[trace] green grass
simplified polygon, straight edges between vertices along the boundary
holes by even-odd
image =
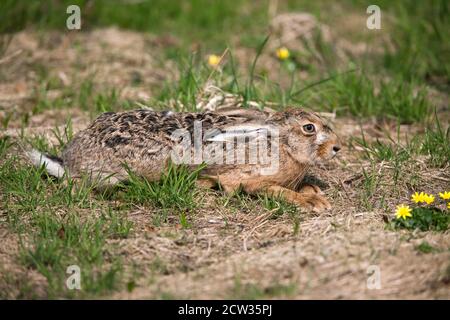
[[[241,80],[231,54],[220,78],[230,80],[222,83],[224,88],[242,95],[247,100],[275,101],[281,104],[299,103],[315,109],[336,110],[340,113],[366,117],[372,116],[398,118],[403,124],[425,120],[431,104],[427,100],[425,85],[432,84],[441,89],[448,88],[449,62],[445,59],[450,49],[445,39],[449,38],[448,3],[444,0],[427,1],[417,4],[413,1],[405,0],[394,3],[383,1],[379,2],[383,12],[385,28],[394,30],[392,38],[395,50],[386,49],[384,54],[368,63],[364,57],[354,57],[350,64],[360,71],[335,77],[308,90],[302,91],[312,83],[302,83],[294,77],[297,72],[307,70],[315,84],[343,71],[334,63],[337,59],[336,52],[318,36],[313,41],[318,52],[310,52],[314,49],[308,46],[305,52],[293,52],[289,64],[294,72],[287,71],[283,76],[292,77],[292,85],[287,88],[280,88],[277,83],[269,83],[265,74],[273,70],[259,70],[257,75],[253,64],[245,78]],[[178,84],[163,84],[157,101],[179,100],[186,110],[193,110],[196,94],[210,74],[207,69],[200,70],[199,65],[206,52],[220,53],[228,47],[234,51],[230,43],[234,35],[239,34],[243,37],[242,43],[254,49],[255,61],[264,48],[263,44],[266,33],[268,2],[250,3],[244,1],[216,2],[212,5],[206,0],[195,0],[180,4],[174,1],[142,1],[136,2],[116,1],[113,6],[109,1],[96,1],[94,5],[87,6],[85,1],[43,1],[31,4],[25,1],[4,0],[2,4],[0,20],[5,22],[0,31],[18,30],[31,26],[41,29],[64,29],[66,16],[64,12],[68,4],[78,4],[82,7],[83,30],[111,25],[163,35],[172,33],[182,41],[168,58],[178,62],[181,76]],[[34,112],[71,105],[96,113],[126,108],[130,103],[118,100],[118,88],[97,90],[89,79],[78,79],[81,87],[75,90],[68,88],[62,97],[50,102],[46,96],[49,89],[61,87],[60,80],[50,78],[44,67],[37,73],[42,79]],[[336,20],[332,13],[322,10],[329,5],[323,0],[313,5],[305,1],[279,1],[279,12],[308,10],[325,22],[332,23]],[[369,1],[347,1],[340,4],[343,9],[353,13],[364,14]],[[184,48],[193,42],[202,40],[203,45],[196,53],[196,57],[190,57]],[[310,61],[314,56],[320,56],[320,61]],[[244,41],[247,37],[253,41]]]
[[[434,128],[430,126],[427,128],[424,136],[422,142],[420,149],[420,153],[427,155],[429,157],[431,165],[438,167],[444,167],[450,163],[450,126],[445,130],[442,126],[437,115],[436,115]]]
[[[180,76],[177,82],[168,82],[164,83],[156,100],[156,102],[165,105],[171,100],[175,101],[174,109],[178,111],[196,111],[195,107],[197,103],[196,98],[208,76],[211,71],[206,68],[195,56],[191,56],[185,59],[181,58],[177,59],[177,66],[180,72]]]
[[[49,85],[53,80],[46,75],[42,75],[39,80],[41,86],[35,90],[34,97],[35,102],[31,110],[31,114],[34,115],[41,113],[47,110],[77,108],[87,112],[93,118],[104,112],[115,111],[121,111],[136,108],[136,106],[133,102],[126,100],[120,98],[120,88],[101,88],[95,85],[90,75],[81,81],[80,85],[76,84],[72,86],[54,85]],[[60,91],[60,95],[55,98],[48,97],[48,90],[52,89]]]
[[[286,218],[292,222],[293,228],[293,235],[297,235],[300,231],[301,213],[299,209],[295,205],[288,202],[280,197],[270,196],[266,194],[261,194],[256,196],[247,194],[240,188],[232,193],[218,198],[218,205],[222,207],[230,209],[236,212],[245,212],[260,211],[264,209],[271,212],[270,219],[275,219]]]
[[[11,146],[12,146],[12,142],[10,142],[10,138],[7,136],[3,136],[5,137],[0,137],[0,157],[3,157]]]
[[[48,282],[48,297],[69,296],[85,296],[106,293],[116,288],[121,282],[122,260],[110,257],[110,249],[106,245],[106,239],[123,238],[128,237],[131,226],[130,222],[125,220],[122,212],[116,212],[109,209],[98,217],[93,216],[91,211],[89,218],[83,220],[77,212],[68,212],[65,216],[60,217],[52,212],[40,212],[32,216],[31,225],[35,230],[31,236],[31,244],[23,244],[20,253],[23,264],[27,267],[35,269],[46,277]],[[66,270],[69,265],[78,265],[81,270],[81,282],[82,288],[81,292],[67,290],[64,282],[67,277]]]
[[[300,69],[294,69],[288,72],[287,77],[291,78],[291,85],[284,89],[277,83],[269,79],[267,74],[256,74],[255,67],[264,48],[265,40],[256,49],[253,63],[244,75],[237,73],[235,69],[232,50],[228,55],[229,59],[220,73],[213,73],[211,69],[205,67],[204,62],[193,56],[185,61],[179,62],[180,78],[177,83],[167,83],[163,86],[155,103],[166,105],[168,101],[175,101],[175,109],[181,111],[195,111],[198,95],[208,80],[213,80],[227,91],[241,96],[245,107],[247,101],[253,100],[259,102],[263,105],[267,101],[276,102],[281,109],[288,105],[298,104],[314,110],[335,111],[340,115],[351,115],[363,118],[375,117],[380,119],[384,118],[396,120],[403,124],[410,124],[416,122],[427,123],[431,118],[432,107],[427,96],[427,90],[421,81],[405,82],[403,78],[396,78],[380,81],[373,77],[368,77],[363,71],[333,74],[321,74],[317,80],[306,85],[295,79],[294,73]]]
[[[403,76],[407,81],[415,78],[426,79],[439,87],[448,88],[450,72],[450,62],[445,58],[450,52],[450,43],[444,39],[450,38],[450,20],[447,18],[450,13],[450,6],[448,1],[444,0],[426,1],[427,2],[405,1],[397,2],[392,6],[394,17],[394,22],[392,39],[393,39],[395,50],[392,52],[387,51],[384,56],[384,67],[392,72]]]
[[[374,200],[374,196],[379,194],[381,190],[380,186],[382,182],[381,181],[382,176],[378,173],[373,163],[369,171],[364,168],[362,168],[363,179],[360,188],[361,188],[360,197],[360,205],[367,210],[373,210],[375,206]]]
[[[368,118],[366,117],[387,118],[394,119],[407,124],[415,122],[425,121],[429,116],[431,108],[426,96],[426,89],[416,82],[407,83],[401,78],[393,79],[389,81],[376,81],[373,77],[369,77],[362,71],[342,74],[331,79],[323,84],[308,91],[303,99],[296,97],[300,102],[304,101],[306,105],[310,106],[314,109],[314,105],[321,104],[326,106],[327,111],[336,111],[342,115],[348,114],[359,117]]]
[[[406,136],[403,143],[400,138],[399,126],[397,126],[397,137],[394,139],[389,132],[385,132],[386,137],[383,140],[377,139],[371,142],[367,141],[366,136],[361,128],[361,138],[356,137],[352,139],[351,143],[354,143],[363,148],[366,158],[374,162],[389,161],[394,163],[399,170],[402,164],[412,160],[414,156],[426,155],[430,167],[444,167],[450,163],[450,128],[444,130],[442,123],[436,114],[433,124],[429,124],[425,129],[424,133],[415,134],[411,137]]]
[[[370,142],[366,140],[366,135],[365,135],[362,127],[360,127],[361,131],[361,138],[355,136],[350,142],[351,144],[355,143],[359,146],[363,148],[366,158],[376,162],[387,161],[394,161],[394,160],[403,162],[409,160],[411,157],[412,150],[413,143],[407,143],[406,147],[401,144],[400,137],[400,125],[398,122],[397,127],[397,136],[395,140],[391,135],[390,132],[385,132],[386,137],[382,141],[378,138],[374,141]]]
[[[298,214],[297,208],[280,197],[272,197],[265,194],[266,195],[262,195],[258,196],[258,199],[266,210],[270,211],[273,213],[272,218],[275,219],[285,214],[294,215]]]
[[[151,182],[138,176],[130,170],[128,170],[129,176],[127,183],[122,186],[123,190],[123,198],[127,203],[142,204],[150,204],[163,209],[173,208],[182,211],[188,211],[194,209],[197,205],[195,200],[196,188],[195,182],[200,172],[205,166],[201,165],[194,170],[190,170],[185,166],[177,166],[171,163],[168,167],[166,172],[163,173],[159,181],[155,182]]]
[[[94,5],[88,5],[88,1],[84,0],[70,1],[43,1],[32,3],[25,1],[18,1],[4,0],[0,8],[0,19],[3,23],[0,32],[7,32],[16,31],[26,27],[35,26],[42,28],[61,29],[65,28],[67,16],[66,9],[68,5],[76,4],[80,6],[82,14],[82,26],[83,30],[112,25],[141,31],[156,32],[163,34],[174,34],[184,39],[189,40],[208,38],[218,46],[225,40],[223,30],[231,28],[239,22],[243,28],[248,28],[253,25],[250,20],[241,20],[243,7],[248,6],[256,20],[265,15],[263,9],[256,5],[247,5],[245,1],[238,0],[232,3],[217,1],[212,6],[209,0],[196,0],[180,3],[176,1],[149,0],[136,2],[122,1],[114,1],[113,5],[111,1],[103,0],[96,1]]]
[[[417,251],[425,254],[432,253],[439,251],[439,250],[428,243],[429,242],[424,241],[415,247],[415,248]]]
[[[70,117],[66,122],[66,123],[62,132],[60,128],[59,127],[55,127],[52,131],[52,132],[57,140],[58,140],[58,144],[57,148],[58,153],[64,149],[64,148],[73,138],[74,133],[73,132],[72,121]]]
[[[182,45],[196,41],[207,41],[207,45],[223,49],[235,34],[242,34],[242,43],[250,43],[250,47],[260,40],[251,41],[255,36],[264,32],[268,14],[268,1],[251,3],[241,0],[230,2],[215,1],[212,5],[209,0],[194,0],[181,3],[176,1],[146,0],[137,2],[117,1],[97,0],[94,5],[87,5],[87,0],[67,1],[42,1],[31,3],[27,1],[3,0],[0,5],[0,33],[16,31],[28,27],[44,29],[64,29],[67,17],[65,10],[69,4],[78,4],[82,12],[82,29],[88,30],[93,28],[114,25],[124,28],[161,34],[172,34],[184,41]],[[383,27],[392,31],[392,35],[394,50],[388,51],[382,56],[380,62],[383,67],[409,79],[418,77],[422,79],[436,77],[441,80],[432,79],[433,82],[445,83],[445,79],[449,78],[449,61],[445,58],[450,50],[448,42],[450,26],[448,17],[450,4],[445,0],[421,1],[402,0],[404,1],[377,1],[383,13]],[[278,2],[279,12],[294,11],[306,11],[314,14],[327,23],[331,24],[336,21],[327,1],[316,1],[312,3],[308,1],[291,0]],[[341,2],[342,8],[348,12],[356,12],[365,15],[365,10],[371,3],[366,0],[356,0]]]
[[[279,197],[268,196],[267,194],[258,196],[258,202],[268,211],[272,212],[271,219],[275,219],[279,218],[285,214],[292,222],[293,226],[293,234],[297,235],[300,230],[300,212],[296,206],[284,200],[283,198]]]
[[[403,149],[401,145],[393,143],[389,143],[383,142],[376,138],[376,141],[371,143],[363,142],[359,144],[364,146],[366,152],[369,159],[373,158],[377,161],[390,161],[395,159],[399,159],[401,161],[405,161],[409,159],[410,155],[407,150]]]
[[[429,168],[443,168],[448,166],[450,160],[449,145],[450,147],[449,130],[443,132],[440,122],[436,117],[434,126],[429,126],[424,133],[416,134],[410,138],[406,137],[404,143],[400,140],[398,131],[395,140],[388,132],[385,139],[380,140],[378,138],[371,142],[367,141],[365,134],[362,132],[361,138],[352,138],[351,145],[355,144],[363,148],[363,158],[370,160],[370,167],[361,167],[362,180],[360,186],[359,198],[360,204],[364,209],[371,210],[375,208],[387,209],[386,204],[386,197],[394,195],[400,197],[402,188],[415,189],[420,186],[421,176],[421,172],[416,163],[417,158],[424,155],[426,156],[425,160]],[[380,162],[387,165],[379,167]]]
[[[0,165],[0,181],[1,207],[7,210],[7,226],[18,234],[21,240],[20,250],[18,254],[23,265],[27,268],[35,269],[47,279],[46,297],[84,297],[106,293],[122,285],[122,274],[123,268],[121,259],[111,254],[114,250],[113,246],[108,245],[108,239],[127,238],[132,231],[132,223],[126,218],[126,214],[95,196],[90,185],[82,182],[76,184],[70,180],[59,183],[46,176],[43,168],[36,168],[19,165],[17,157],[10,157]],[[78,265],[82,272],[81,277],[82,290],[69,291],[64,284],[67,278],[66,270],[69,265]]]

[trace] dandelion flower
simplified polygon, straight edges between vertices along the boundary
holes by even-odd
[[[208,56],[208,63],[211,67],[215,67],[218,66],[221,61],[221,57],[220,57],[216,55],[213,54]]]
[[[425,194],[423,200],[425,202],[429,205],[434,202],[435,199],[434,195],[430,194],[431,195]]]
[[[442,193],[439,193],[440,198],[442,198],[444,200],[449,200],[450,198],[450,191],[446,191]]]
[[[289,50],[285,47],[281,47],[276,50],[276,56],[281,60],[285,60],[289,58],[290,54]]]
[[[420,194],[417,192],[415,192],[412,196],[412,201],[416,203],[419,203],[424,202],[424,193],[422,192],[420,192]]]
[[[396,213],[397,220],[398,219],[403,218],[405,221],[406,217],[410,217],[412,216],[411,213],[412,209],[408,206],[406,206],[402,204],[402,205],[397,206]]]

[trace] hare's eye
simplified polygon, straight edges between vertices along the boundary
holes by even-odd
[[[314,133],[315,131],[315,126],[312,124],[307,124],[303,126],[304,131],[307,133]]]

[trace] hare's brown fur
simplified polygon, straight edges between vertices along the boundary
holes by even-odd
[[[150,180],[157,180],[166,168],[172,151],[177,142],[173,136],[174,130],[183,129],[193,134],[196,120],[201,124],[203,132],[214,129],[219,135],[231,128],[258,128],[264,126],[270,126],[278,130],[279,168],[274,174],[265,175],[260,172],[262,166],[258,164],[215,164],[206,167],[202,174],[199,184],[211,186],[219,183],[226,192],[232,192],[241,187],[248,193],[268,192],[273,195],[281,195],[287,200],[309,209],[320,210],[330,208],[330,204],[323,196],[318,187],[308,185],[298,190],[308,168],[318,162],[331,159],[340,148],[337,137],[323,119],[316,114],[297,109],[280,112],[263,111],[251,109],[225,109],[212,112],[193,113],[159,112],[140,110],[115,113],[106,113],[97,118],[89,127],[77,134],[64,150],[61,157],[65,168],[73,178],[86,173],[104,178],[111,184],[127,179],[127,172],[124,163],[135,173]],[[304,126],[308,124],[313,124],[316,132],[306,134]],[[204,139],[205,149],[212,143]]]

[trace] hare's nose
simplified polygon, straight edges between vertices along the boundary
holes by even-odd
[[[340,149],[341,151],[341,146],[339,145],[334,145],[333,148],[333,150],[336,154]]]

